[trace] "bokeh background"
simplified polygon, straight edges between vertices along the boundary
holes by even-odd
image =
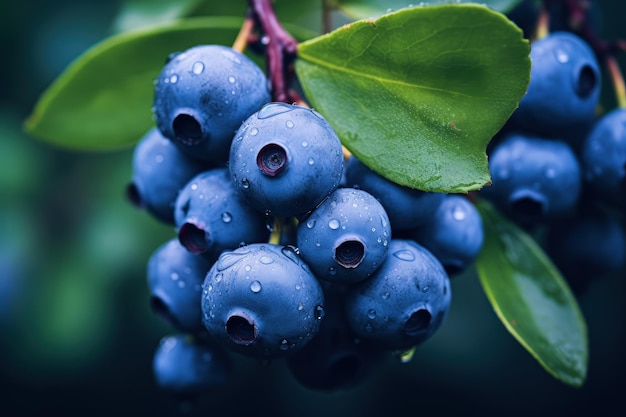
[[[453,279],[453,301],[449,317],[439,332],[419,349],[408,365],[391,356],[374,374],[354,389],[333,393],[314,392],[298,385],[281,362],[267,365],[236,357],[234,371],[227,385],[189,407],[156,390],[152,376],[151,359],[160,339],[174,330],[150,311],[145,273],[146,261],[156,247],[174,235],[174,231],[131,206],[125,199],[124,188],[129,180],[132,149],[103,153],[81,153],[56,148],[23,133],[22,125],[40,94],[65,67],[86,48],[111,34],[123,0],[104,2],[88,0],[27,0],[19,2],[0,1],[0,45],[3,51],[0,72],[0,416],[105,415],[132,413],[154,416],[200,415],[312,416],[377,415],[455,415],[473,413],[480,415],[623,415],[626,326],[626,276],[612,276],[595,282],[578,298],[589,328],[590,356],[588,380],[582,388],[570,388],[552,377],[511,337],[497,319],[473,271]],[[606,38],[626,37],[620,18],[626,11],[622,1],[596,1],[602,12],[600,29]]]

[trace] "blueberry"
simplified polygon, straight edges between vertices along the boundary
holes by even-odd
[[[230,358],[222,348],[207,340],[185,335],[170,335],[161,339],[153,357],[153,372],[156,384],[160,389],[181,399],[194,399],[199,396],[210,393],[225,384],[231,372]]]
[[[581,163],[584,181],[597,197],[618,207],[626,208],[626,108],[617,108],[606,114],[597,121],[593,129],[584,142],[581,153]]]
[[[343,174],[343,156],[341,143],[333,129],[319,113],[307,108],[283,103],[270,103],[246,120],[237,132],[230,151],[229,166],[233,181],[236,187],[256,209],[277,216],[301,216],[310,211],[328,195],[337,188]]]
[[[510,217],[525,227],[533,226],[545,220],[572,214],[579,200],[582,184],[580,166],[578,160],[571,147],[564,141],[514,133],[507,136],[492,151],[488,162],[493,184],[482,189],[481,194],[493,202]]]
[[[192,178],[179,193],[175,206],[175,223],[180,241],[188,250],[194,253],[202,253],[214,261],[223,250],[236,248],[242,243],[262,242],[267,241],[269,234],[266,216],[252,208],[239,194],[231,182],[227,168],[216,168],[203,172]]]
[[[133,152],[132,169],[132,180],[126,189],[129,200],[136,206],[145,210],[163,223],[174,224],[174,204],[179,191],[193,176],[209,168],[208,164],[191,158],[182,153],[171,141],[163,136],[158,129],[152,128],[136,145]]]
[[[338,188],[326,199],[304,220],[299,223],[297,231],[297,245],[301,255],[309,265],[319,279],[346,284],[364,280],[374,272],[384,261],[391,238],[391,227],[385,210],[378,200],[364,190],[349,188]]]
[[[345,298],[345,306],[350,327],[359,337],[377,342],[382,348],[394,350],[405,350],[422,343],[432,336],[443,322],[449,309],[451,298],[450,280],[439,260],[425,248],[411,239],[393,239],[390,243],[387,258],[379,269],[369,278],[348,288]]]
[[[345,174],[347,186],[362,189],[373,195],[381,202],[389,217],[393,230],[404,230],[416,227],[431,217],[443,199],[445,193],[427,192],[402,186],[387,179],[369,168],[355,157],[351,155],[346,164]]]
[[[154,93],[154,114],[158,127],[163,135],[173,140],[182,151],[192,157],[220,164],[227,160],[230,144],[235,132],[244,120],[270,100],[269,83],[263,71],[251,60],[243,54],[229,47],[218,45],[198,45],[175,55],[163,67],[156,81]]]
[[[304,347],[317,332],[324,314],[324,296],[321,286],[307,265],[292,247],[266,243],[255,243],[222,253],[205,278],[202,299],[203,322],[209,334],[229,349],[243,355],[260,359],[267,359],[289,356]]]
[[[569,283],[574,293],[580,295],[596,280],[617,272],[626,265],[626,233],[621,222],[617,217],[607,212],[594,209],[584,208],[575,218],[560,219],[551,223],[548,228],[546,235],[546,251]]]
[[[415,229],[412,235],[415,240],[426,248],[441,262],[449,276],[457,274],[465,270],[475,259],[482,247],[484,236],[481,216],[473,204],[466,198],[460,195],[448,194],[444,199],[430,220],[421,226]]]
[[[175,237],[158,247],[150,256],[147,267],[147,278],[150,295],[150,303],[152,308],[178,330],[191,333],[205,330],[202,324],[202,315],[199,301],[201,297],[201,287],[207,274],[213,263],[205,257],[189,252]]]
[[[592,123],[595,116],[595,110],[599,100],[601,79],[599,65],[592,49],[584,40],[571,32],[557,31],[535,41],[531,45],[530,57],[531,63],[530,82],[526,94],[519,103],[519,107],[512,116],[514,122],[525,129],[541,135],[563,135],[563,131]]]
[[[298,382],[309,389],[325,391],[338,391],[352,388],[364,382],[373,371],[382,361],[384,351],[375,344],[367,340],[360,339],[350,328],[346,319],[343,304],[343,291],[333,290],[329,287],[324,289],[326,305],[326,314],[318,332],[304,348],[288,358],[287,366],[291,373]]]

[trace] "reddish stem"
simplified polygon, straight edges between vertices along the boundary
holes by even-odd
[[[293,70],[293,65],[297,52],[298,43],[282,26],[278,20],[272,7],[271,0],[249,0],[252,11],[264,34],[262,41],[266,48],[266,52],[268,71],[272,87],[272,97],[274,101],[290,103],[297,102],[300,98],[288,89],[294,75]]]

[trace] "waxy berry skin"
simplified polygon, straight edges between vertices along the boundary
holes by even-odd
[[[293,247],[267,243],[255,243],[222,253],[205,278],[202,300],[203,323],[210,335],[230,350],[252,358],[264,359],[287,357],[301,349],[311,340],[318,331],[325,312],[323,291],[317,279]]]
[[[269,83],[263,71],[245,55],[229,47],[218,45],[198,45],[172,56],[162,69],[155,83],[153,109],[158,129],[169,138],[187,155],[216,164],[223,164],[228,158],[229,147],[235,132],[244,120],[270,100]]]
[[[331,126],[319,113],[304,107],[282,103],[269,103],[245,121],[236,134],[230,150],[229,167],[233,183],[250,204],[258,210],[274,216],[286,216],[301,217],[311,211],[325,198],[338,187],[343,173],[343,156],[341,142]]]
[[[422,343],[432,336],[441,325],[447,315],[451,300],[450,280],[441,263],[427,249],[410,239],[395,239],[391,241],[386,261],[371,277],[364,281],[350,286],[345,295],[346,316],[351,329],[360,337],[374,341],[385,349],[396,350],[407,349]]]

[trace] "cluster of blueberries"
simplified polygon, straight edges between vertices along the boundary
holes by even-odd
[[[169,322],[178,333],[163,338],[154,355],[154,374],[158,386],[182,397],[200,395],[224,383],[230,371],[231,352],[265,362],[284,358],[297,381],[312,389],[332,390],[356,385],[388,353],[407,352],[430,338],[440,327],[449,309],[451,297],[450,278],[472,264],[483,243],[481,216],[465,196],[428,192],[402,187],[382,177],[344,150],[332,126],[317,112],[304,106],[271,101],[269,82],[263,71],[247,56],[231,48],[217,45],[200,45],[170,56],[155,82],[153,114],[156,124],[136,145],[133,156],[133,176],[127,190],[130,200],[160,221],[174,226],[176,235],[155,250],[147,263],[147,278],[152,308]]]
[[[601,70],[593,50],[582,38],[568,31],[556,31],[531,42],[531,70],[529,87],[519,106],[505,127],[493,141],[488,149],[492,185],[481,190],[480,195],[491,201],[512,220],[535,235],[576,294],[582,293],[594,279],[621,271],[626,264],[626,233],[624,227],[624,212],[626,208],[626,108],[616,108],[598,116],[601,81]]]

